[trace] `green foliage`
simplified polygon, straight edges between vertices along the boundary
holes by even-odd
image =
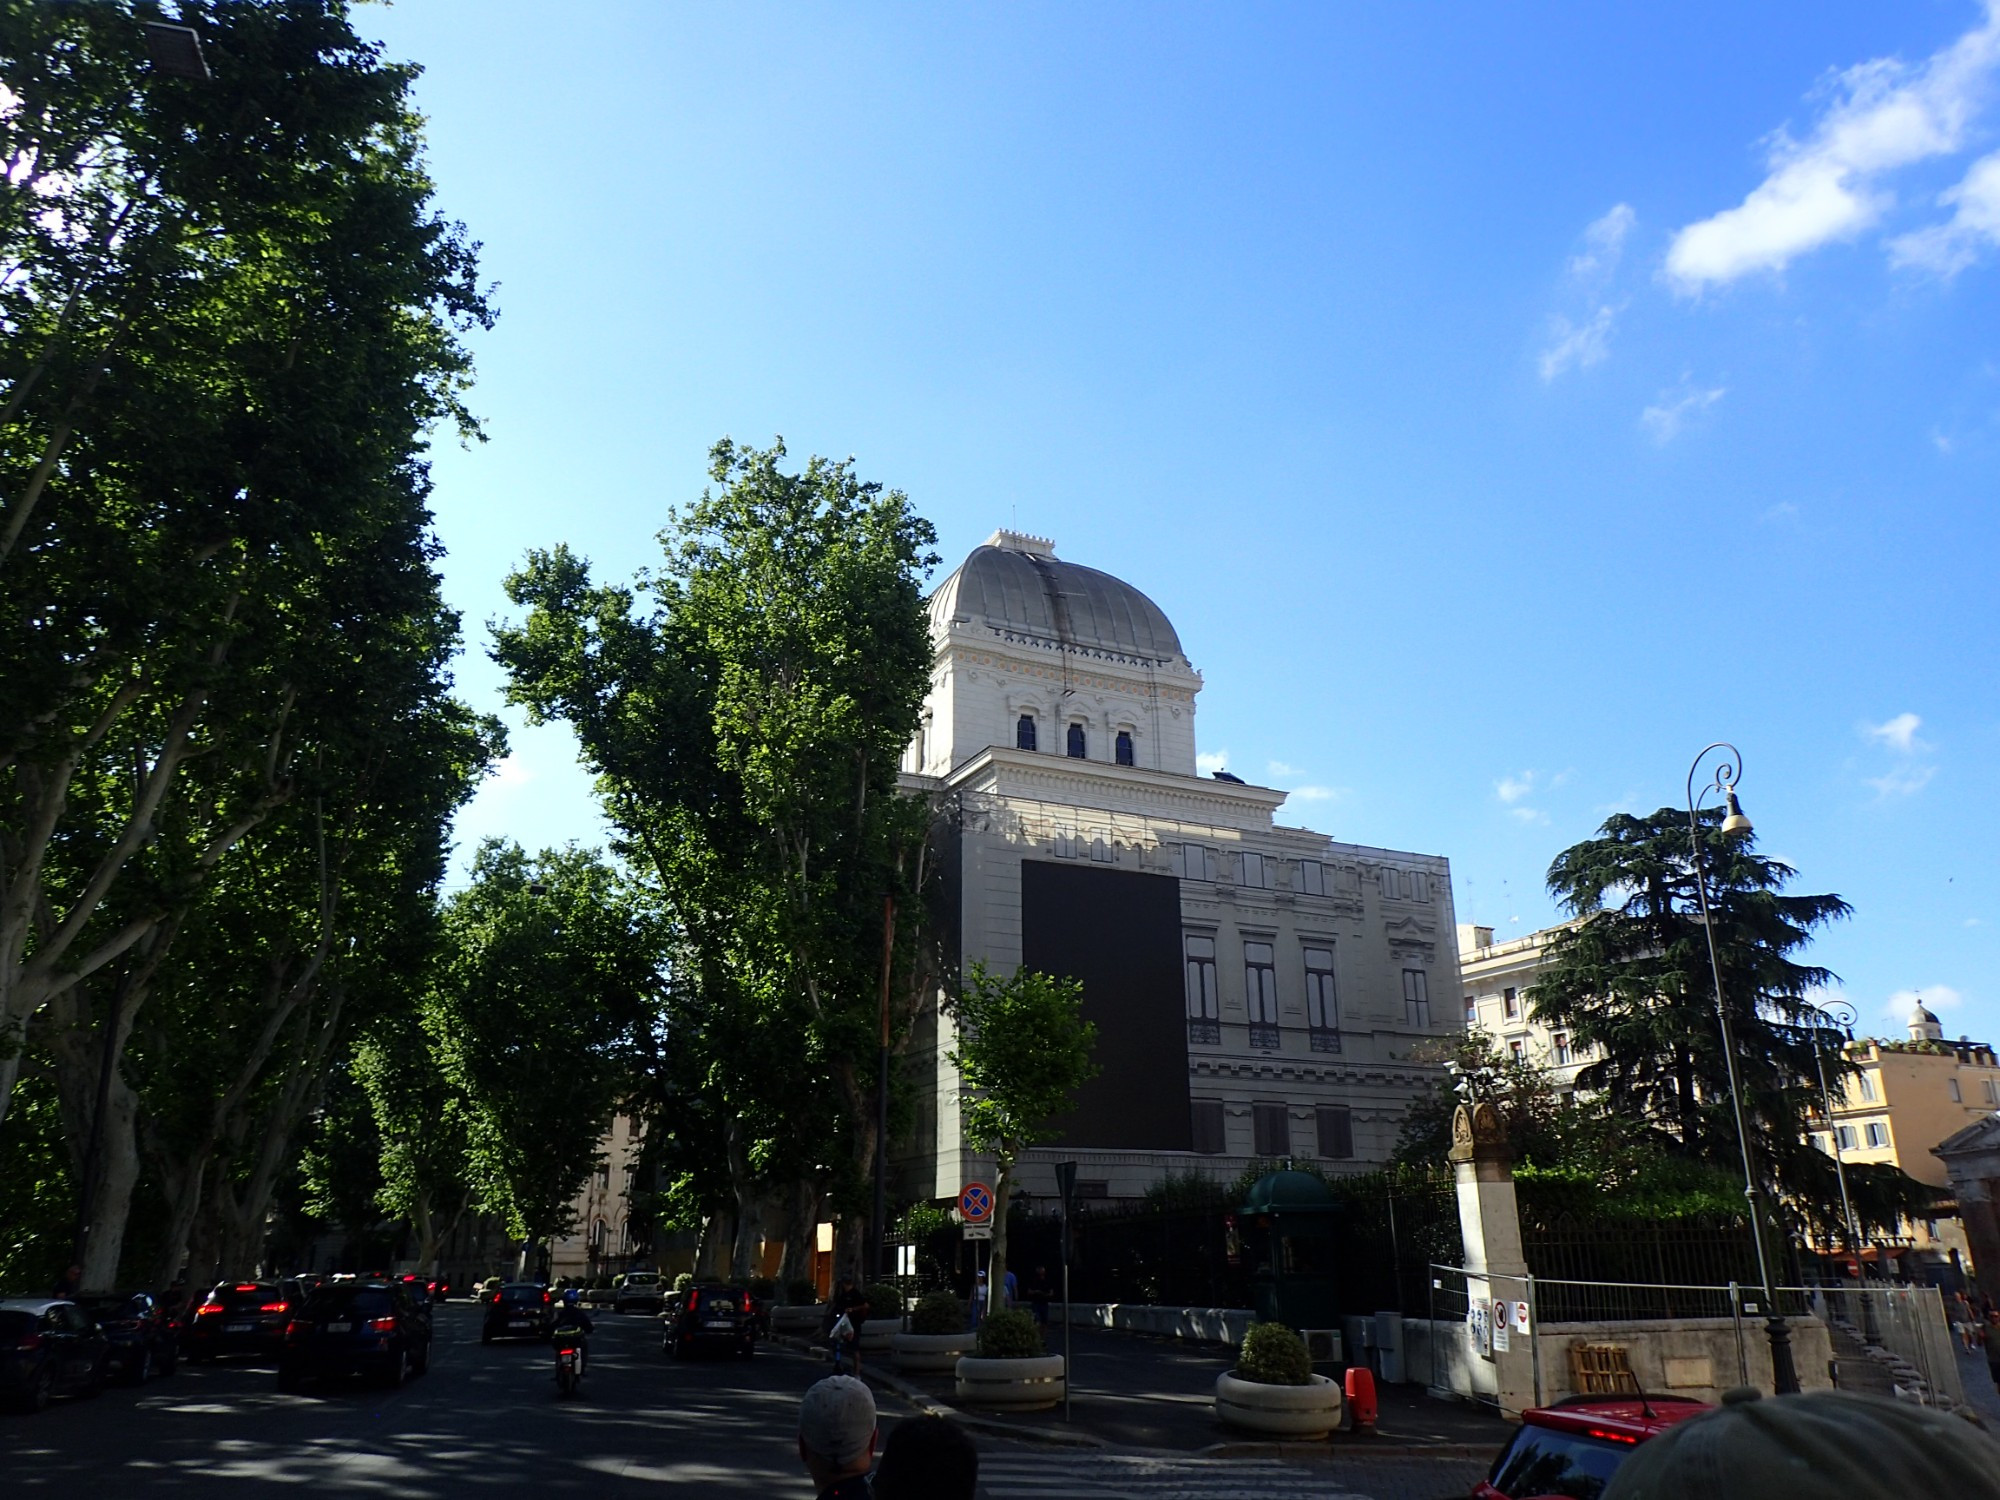
[[[1578,1074],[1579,1089],[1598,1093],[1611,1113],[1648,1124],[1679,1154],[1729,1169],[1739,1152],[1688,821],[1681,811],[1666,807],[1647,817],[1613,816],[1598,836],[1564,851],[1549,868],[1549,889],[1576,920],[1550,943],[1548,971],[1527,994],[1536,1020],[1568,1030],[1573,1044],[1600,1054]],[[1853,1069],[1828,1042],[1829,1027],[1810,996],[1836,979],[1828,970],[1795,960],[1818,928],[1850,912],[1839,896],[1783,894],[1796,873],[1790,866],[1754,853],[1752,835],[1721,833],[1719,812],[1709,811],[1701,822],[1702,852],[1725,1006],[1735,1035],[1738,1075],[1759,1169],[1769,1183],[1792,1195],[1817,1188],[1819,1173],[1806,1122],[1816,1102],[1818,1061],[1834,1076]]]
[[[1039,1357],[1045,1353],[1042,1331],[1030,1314],[1019,1310],[1003,1310],[987,1314],[980,1324],[976,1344],[977,1357],[993,1359],[1014,1359]]]
[[[967,1323],[967,1309],[963,1301],[947,1291],[932,1291],[919,1298],[910,1316],[910,1332],[923,1335],[945,1335],[964,1331]]]
[[[0,1234],[0,1294],[44,1294],[70,1262],[76,1211],[74,1177],[52,1079],[39,1067],[23,1078],[7,1121],[6,1147],[0,1150]]]
[[[1023,1150],[1053,1136],[1056,1119],[1072,1106],[1076,1089],[1099,1071],[1091,1056],[1097,1028],[1081,1017],[1082,987],[1078,982],[1024,969],[1004,981],[993,978],[980,963],[974,963],[950,1009],[960,1035],[948,1058],[960,1071],[966,1090],[960,1125],[967,1143],[978,1149],[992,1151],[1009,1163]]]
[[[1258,1322],[1249,1328],[1240,1348],[1234,1373],[1241,1380],[1262,1384],[1300,1386],[1312,1384],[1311,1357],[1301,1337],[1290,1328],[1278,1323]]]
[[[695,1283],[695,1278],[691,1273],[683,1272],[676,1275],[673,1282],[673,1291],[677,1294],[684,1294],[692,1289]]]
[[[904,1310],[904,1299],[901,1291],[894,1283],[874,1282],[863,1287],[862,1292],[869,1304],[869,1316],[873,1319],[900,1317]]]
[[[1230,1199],[1229,1190],[1224,1184],[1197,1169],[1191,1169],[1184,1173],[1167,1172],[1145,1191],[1145,1201],[1148,1206],[1159,1209],[1180,1209],[1224,1206]]]
[[[1396,1161],[1414,1164],[1443,1163],[1451,1146],[1451,1122],[1457,1106],[1491,1103],[1500,1111],[1516,1161],[1553,1164],[1563,1158],[1566,1147],[1575,1141],[1576,1120],[1557,1093],[1549,1071],[1507,1053],[1487,1032],[1469,1031],[1450,1039],[1420,1044],[1415,1054],[1418,1061],[1442,1063],[1446,1076],[1420,1093],[1406,1113],[1395,1153]]]

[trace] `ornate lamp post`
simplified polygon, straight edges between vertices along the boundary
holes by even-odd
[[[1736,1045],[1724,996],[1703,860],[1703,842],[1698,811],[1700,801],[1713,791],[1723,796],[1728,810],[1720,829],[1724,835],[1750,832],[1752,825],[1739,806],[1735,788],[1741,772],[1742,754],[1729,742],[1715,742],[1702,749],[1691,766],[1686,784],[1692,860],[1711,969],[1718,1019],[1745,1179],[1744,1193],[1751,1214],[1776,1394],[1798,1393],[1800,1387],[1793,1359],[1788,1322],[1779,1313],[1764,1228],[1762,1196],[1753,1165],[1749,1130],[1738,1072]],[[1727,752],[1716,767],[1712,780],[1697,797],[1695,779],[1703,762],[1713,751]]]
[[[1835,1162],[1845,1222],[1848,1251],[1858,1257],[1861,1248],[1857,1222],[1849,1194],[1839,1130],[1832,1116],[1830,1094],[1821,1046],[1822,1027],[1814,1026],[1814,1054],[1822,1100],[1822,1114],[1826,1121]],[[1854,1007],[1842,1000],[1834,1000],[1816,1008],[1841,1031],[1844,1042],[1852,1039],[1852,1029],[1858,1017]]]

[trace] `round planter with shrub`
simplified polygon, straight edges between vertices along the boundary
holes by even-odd
[[[987,1315],[978,1331],[975,1353],[958,1358],[955,1366],[956,1396],[961,1401],[990,1408],[1014,1410],[1041,1410],[1058,1404],[1065,1394],[1065,1371],[1062,1356],[1044,1353],[1041,1329],[1027,1312],[1008,1310]]]
[[[875,1283],[861,1289],[869,1304],[869,1317],[860,1325],[860,1348],[864,1354],[873,1353],[887,1354],[892,1350],[894,1337],[903,1330],[903,1298],[899,1289],[889,1283]]]
[[[1326,1438],[1341,1422],[1341,1389],[1332,1379],[1312,1373],[1310,1355],[1297,1333],[1280,1323],[1253,1324],[1242,1342],[1235,1369],[1218,1375],[1214,1398],[1217,1417],[1231,1426],[1265,1435],[1302,1439]]]
[[[897,1369],[906,1372],[947,1372],[955,1370],[958,1360],[973,1350],[976,1335],[966,1328],[966,1305],[947,1291],[931,1292],[919,1299],[911,1313],[908,1331],[896,1334],[892,1347]]]

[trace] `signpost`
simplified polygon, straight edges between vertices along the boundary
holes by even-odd
[[[994,1206],[993,1191],[989,1184],[976,1180],[969,1180],[963,1184],[958,1199],[958,1210],[962,1225],[963,1239],[968,1242],[991,1241],[993,1237],[992,1215]],[[975,1323],[984,1316],[986,1309],[982,1307],[975,1313]],[[977,1269],[979,1256],[975,1250],[975,1269]]]
[[[1071,1227],[1078,1164],[1074,1160],[1057,1163],[1056,1170],[1060,1193],[1063,1329],[1064,1421],[1071,1420],[1070,1395],[1072,1384],[1070,1289]]]

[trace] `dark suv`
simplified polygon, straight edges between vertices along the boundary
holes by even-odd
[[[200,1362],[231,1354],[251,1354],[274,1358],[282,1351],[291,1302],[279,1284],[240,1282],[218,1284],[189,1317],[181,1348],[188,1358]]]
[[[107,1363],[134,1384],[143,1384],[153,1373],[172,1374],[176,1368],[178,1353],[176,1330],[162,1305],[147,1292],[83,1294],[72,1299],[103,1331],[108,1344]]]
[[[720,1284],[705,1284],[691,1288],[679,1301],[679,1305],[663,1315],[663,1352],[679,1360],[702,1348],[720,1349],[747,1358],[753,1356],[756,1337],[756,1307],[749,1292]]]
[[[85,1312],[67,1300],[11,1299],[0,1302],[0,1393],[22,1410],[40,1411],[54,1395],[94,1394],[102,1387],[107,1353],[106,1337]]]
[[[348,1375],[371,1376],[393,1389],[428,1368],[433,1328],[428,1303],[401,1283],[373,1278],[330,1282],[312,1291],[288,1319],[278,1370],[278,1388],[292,1391],[308,1378]]]
[[[552,1296],[547,1288],[537,1283],[512,1283],[503,1285],[485,1306],[481,1331],[482,1344],[504,1337],[545,1338],[550,1330],[553,1315]]]
[[[1549,1408],[1529,1409],[1522,1414],[1522,1426],[1496,1461],[1488,1478],[1473,1490],[1473,1500],[1526,1500],[1530,1497],[1561,1496],[1568,1500],[1597,1500],[1624,1459],[1639,1444],[1681,1422],[1713,1409],[1706,1404],[1675,1397],[1628,1395],[1572,1396]]]

